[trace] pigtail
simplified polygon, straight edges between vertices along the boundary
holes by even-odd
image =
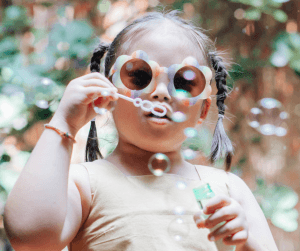
[[[89,133],[86,146],[86,151],[85,156],[86,162],[91,162],[95,160],[99,157],[102,159],[103,157],[99,149],[99,145],[97,135],[96,127],[95,122],[95,118],[91,119],[91,124]],[[90,70],[92,72],[100,72],[100,61],[103,56],[108,49],[109,51],[110,44],[102,43],[101,42],[95,50],[94,49],[93,55],[91,59]]]
[[[226,134],[223,125],[223,120],[225,111],[225,107],[224,102],[227,96],[227,92],[228,92],[226,84],[226,78],[228,73],[222,61],[221,57],[217,56],[216,52],[210,52],[209,54],[213,67],[215,70],[216,74],[215,78],[218,91],[217,94],[217,102],[216,102],[218,109],[218,121],[214,133],[212,142],[211,153],[211,162],[214,163],[218,158],[222,157],[226,157],[226,171],[230,171],[231,162],[233,153],[233,147],[230,140]]]

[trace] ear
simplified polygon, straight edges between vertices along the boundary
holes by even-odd
[[[198,124],[200,124],[204,121],[207,116],[208,112],[209,111],[212,100],[211,97],[208,97],[203,103],[201,109],[201,113],[200,117],[198,121]]]

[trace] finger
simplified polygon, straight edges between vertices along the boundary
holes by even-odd
[[[236,219],[225,223],[225,224],[221,226],[208,235],[208,238],[210,241],[213,236],[215,241],[219,239],[222,239],[230,235],[232,235],[238,232],[239,231],[244,230],[244,228],[243,224],[240,219]]]
[[[104,92],[106,92],[109,94],[104,96],[106,97],[112,97],[112,100],[116,101],[118,99],[118,95],[116,93],[114,89],[110,88],[104,88],[100,87],[90,86],[91,87],[87,87],[83,88],[83,92],[90,98],[94,100],[94,99],[98,97],[102,97]]]
[[[83,80],[98,79],[102,80],[113,86],[113,85],[110,81],[109,79],[108,79],[102,74],[98,72],[92,72],[94,73],[87,74],[78,78],[79,79]]]
[[[237,245],[246,243],[246,242],[248,238],[248,232],[247,230],[244,230],[240,231],[231,236],[227,236],[227,237],[223,239],[223,243],[226,245]]]
[[[231,220],[235,218],[239,215],[239,207],[237,207],[231,204],[231,205],[223,207],[220,209],[216,211],[206,219],[204,223],[205,227],[210,228],[211,228],[218,224],[222,222]]]
[[[98,79],[89,79],[91,80],[86,80],[82,82],[82,86],[88,87],[89,86],[95,86],[95,85],[103,87],[111,88],[115,89],[116,93],[118,90],[115,86],[111,84]]]
[[[203,211],[206,214],[211,214],[215,212],[215,210],[219,209],[227,205],[230,205],[233,199],[225,195],[216,195],[208,201],[206,205],[204,206]]]
[[[203,215],[203,211],[201,210],[195,214],[194,215],[194,220],[198,228],[202,228],[204,227],[204,223],[205,219]]]

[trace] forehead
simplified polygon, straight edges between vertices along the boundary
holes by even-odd
[[[188,39],[185,34],[179,32],[174,30],[160,29],[162,30],[155,30],[148,33],[133,42],[128,51],[128,55],[131,55],[134,51],[138,50],[142,50],[148,54],[150,60],[155,61],[162,66],[168,67],[173,64],[180,64],[186,57],[191,56],[196,58],[200,65],[206,65],[206,61],[200,50],[199,46],[192,41]]]

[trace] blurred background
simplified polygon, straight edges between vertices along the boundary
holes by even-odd
[[[224,126],[235,147],[235,153],[231,171],[243,179],[253,192],[267,219],[277,245],[280,251],[300,251],[299,211],[300,205],[298,198],[300,193],[300,98],[300,0],[134,0],[117,1],[113,0],[57,0],[0,0],[0,250],[13,250],[7,241],[3,227],[3,210],[7,197],[44,129],[43,125],[49,122],[57,108],[66,86],[72,79],[89,73],[89,63],[93,50],[101,40],[111,42],[120,31],[131,21],[147,12],[164,9],[178,9],[183,11],[182,17],[207,30],[208,34],[216,43],[217,49],[224,52],[224,56],[233,63],[227,83],[231,92],[225,103],[227,108],[225,113]],[[198,129],[198,134],[186,140],[183,146],[183,152],[186,159],[192,163],[204,165],[211,165],[208,161],[212,136],[217,120],[217,109],[214,96],[213,105],[205,122]],[[117,135],[111,115],[108,111],[96,119],[102,154],[106,156],[113,150],[117,143]],[[84,162],[86,141],[90,125],[90,122],[77,133],[72,156],[72,163]],[[224,169],[223,159],[214,164],[218,168]]]

